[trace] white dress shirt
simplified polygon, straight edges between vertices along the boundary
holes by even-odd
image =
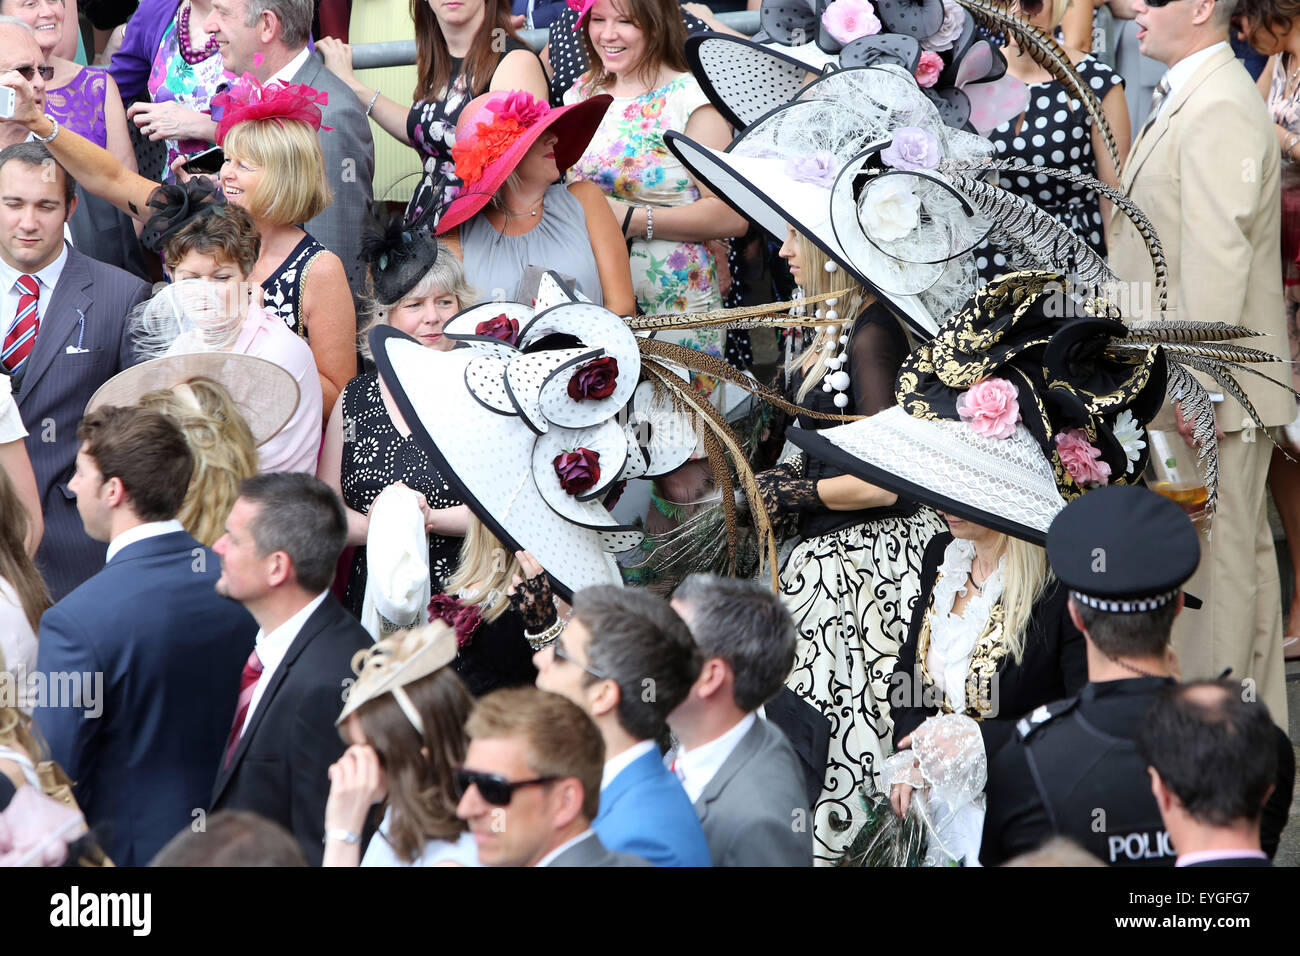
[[[7,334],[16,317],[21,291],[17,285],[18,277],[31,273],[37,279],[39,290],[37,313],[42,322],[56,285],[68,259],[68,247],[66,242],[56,259],[38,272],[26,273],[13,267],[0,257],[0,287],[3,291],[3,310],[0,314],[0,339]]]
[[[263,669],[254,688],[240,733],[241,738],[259,704],[266,687],[291,645],[306,622],[327,597],[329,591],[322,591],[299,611],[269,634],[259,629],[255,638],[255,649]]]
[[[1225,40],[1189,55],[1171,66],[1163,76],[1169,87],[1169,91],[1161,102],[1160,107],[1152,116],[1158,116],[1163,109],[1174,97],[1182,86],[1188,82],[1202,64],[1220,49],[1228,45]]]
[[[292,83],[293,78],[306,62],[310,55],[310,51],[305,45],[299,53],[267,81],[266,86],[278,82],[286,86]]]
[[[184,527],[179,520],[172,520],[148,522],[141,524],[122,532],[112,539],[107,548],[105,560],[106,564],[112,560],[121,550],[131,544],[161,535],[185,531]]]
[[[466,867],[479,867],[476,842],[472,834],[466,830],[455,842],[433,839],[428,841],[417,858],[409,863],[399,857],[387,838],[391,824],[392,810],[391,805],[385,813],[378,832],[371,839],[360,862],[361,867],[428,867],[447,862],[453,862]]]
[[[646,740],[633,745],[626,750],[605,762],[603,772],[601,787],[602,793],[617,776],[633,762],[656,747],[655,742],[651,740]]]
[[[562,844],[545,855],[536,865],[538,867],[546,867],[562,853],[589,837],[595,836],[595,831],[589,828],[577,836]]]
[[[754,724],[757,718],[755,714],[750,713],[728,731],[717,738],[690,750],[679,749],[675,764],[675,770],[691,802],[696,802],[738,744]]]

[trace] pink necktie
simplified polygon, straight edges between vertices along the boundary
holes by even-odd
[[[250,655],[242,671],[237,710],[230,733],[223,767],[228,766],[238,745],[253,693],[263,669],[262,663],[254,648]]]

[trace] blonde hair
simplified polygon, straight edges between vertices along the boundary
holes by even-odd
[[[518,560],[498,540],[475,515],[471,513],[461,549],[458,568],[446,585],[446,593],[454,595],[461,590],[472,588],[477,591],[464,602],[478,606],[485,621],[490,623],[498,619],[509,606],[509,599],[506,593],[515,575],[523,576]]]
[[[248,209],[252,215],[278,225],[296,225],[313,219],[331,203],[332,196],[317,135],[306,122],[276,118],[238,123],[230,128],[223,143],[224,151],[232,161],[245,160],[263,170],[262,178],[248,196]]]
[[[369,319],[358,331],[358,348],[365,357],[373,359],[368,340],[368,333],[375,325],[387,325],[392,311],[400,302],[410,298],[426,298],[439,291],[456,298],[458,311],[477,301],[478,293],[467,281],[462,261],[440,239],[437,243],[437,256],[435,262],[424,275],[404,296],[392,303],[383,303],[372,293],[363,306],[364,312]]]
[[[49,758],[48,749],[38,727],[31,717],[15,706],[7,706],[4,700],[5,695],[0,695],[0,746],[21,752],[29,758],[35,768],[43,793],[49,797],[72,807],[78,807],[72,792],[72,782],[59,765]],[[0,651],[0,678],[14,684],[14,676],[7,669],[4,656]],[[15,685],[12,690],[21,697],[26,689]]]
[[[1003,582],[1001,600],[1005,614],[1003,634],[1009,655],[1017,662],[1022,659],[1033,607],[1052,579],[1044,547],[1002,534]]]
[[[1052,0],[1052,14],[1051,27],[1053,31],[1060,26],[1072,0]]]
[[[838,354],[838,339],[846,328],[851,330],[860,312],[875,300],[873,295],[841,268],[832,273],[827,272],[825,266],[830,259],[817,245],[801,233],[795,232],[801,261],[802,291],[809,296],[847,290],[845,294],[840,295],[834,308],[839,317],[829,333],[820,326],[811,345],[788,363],[787,372],[792,373],[801,368],[810,355],[816,356],[795,397],[796,404],[801,404],[809,392],[820,384],[827,370],[827,360]],[[823,309],[827,308],[823,302],[816,307]],[[829,342],[834,348],[822,349]]]
[[[224,523],[237,498],[240,481],[258,473],[258,458],[253,436],[244,418],[227,390],[218,381],[197,377],[172,389],[152,392],[139,399],[141,406],[159,411],[178,424],[194,457],[195,467],[183,502],[176,516],[188,532],[205,545],[210,546],[224,533]]]

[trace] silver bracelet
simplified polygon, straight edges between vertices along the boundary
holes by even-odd
[[[646,228],[645,237],[648,242],[654,239],[654,225],[653,208],[649,206],[645,206],[646,220]]]
[[[1287,162],[1294,163],[1293,150],[1297,142],[1300,142],[1300,133],[1292,133],[1283,141],[1282,152],[1282,159]]]
[[[48,143],[54,140],[60,131],[60,124],[56,118],[46,114],[46,118],[52,122],[53,126],[52,132],[46,137],[41,137],[32,132],[32,136],[35,141],[43,143]]]
[[[365,117],[370,117],[373,108],[381,92],[376,88],[370,100],[365,112]]]
[[[565,627],[566,621],[557,618],[556,622],[541,632],[532,632],[525,629],[525,636],[533,650],[537,651],[556,640]]]
[[[323,842],[333,839],[347,844],[358,845],[361,841],[361,837],[354,832],[346,829],[337,828],[325,830]]]

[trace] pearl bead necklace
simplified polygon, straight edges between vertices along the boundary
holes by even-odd
[[[848,363],[847,354],[848,334],[844,332],[838,322],[839,316],[835,308],[838,303],[838,297],[832,297],[825,300],[826,310],[818,309],[813,313],[816,318],[825,318],[829,324],[822,328],[825,337],[820,347],[821,351],[832,352],[839,350],[839,354],[826,359],[825,363],[828,371],[822,384],[823,392],[834,393],[832,401],[838,409],[844,409],[849,405],[848,389],[850,385],[850,376],[845,367]],[[834,274],[838,269],[838,265],[832,261],[826,261],[824,270],[829,274]]]

